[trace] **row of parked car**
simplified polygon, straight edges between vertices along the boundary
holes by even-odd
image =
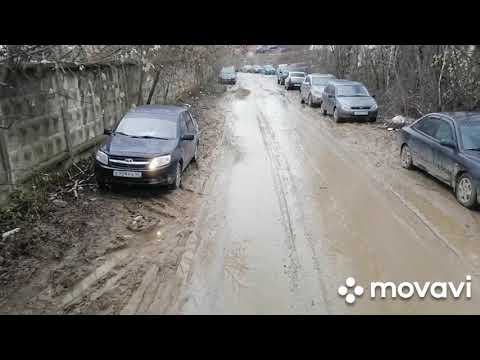
[[[365,120],[371,122],[377,121],[378,105],[374,98],[376,96],[370,94],[365,85],[360,82],[341,79],[337,79],[333,74],[322,74],[318,73],[308,74],[304,71],[299,71],[287,65],[280,65],[277,70],[277,83],[285,86],[285,90],[300,89],[300,99],[301,103],[306,103],[312,107],[317,106],[321,108],[324,115],[332,115],[336,123],[347,119]]]
[[[268,65],[245,65],[241,67],[239,71],[241,72],[248,73],[257,73],[267,75],[274,75],[276,74],[276,70],[274,66],[270,64],[266,64]]]
[[[196,120],[187,106],[144,105],[129,111],[114,128],[104,130],[107,137],[96,154],[95,171],[99,188],[104,189],[115,183],[138,184],[163,184],[175,189],[181,186],[182,174],[190,162],[196,160],[199,143],[199,130]],[[428,114],[401,129],[399,139],[399,144],[401,165],[407,169],[420,168],[454,189],[457,201],[467,208],[477,207],[480,202],[480,112],[443,112]],[[378,108],[376,102],[362,83],[338,79],[330,74],[307,74],[292,67],[288,70],[281,65],[277,70],[277,81],[288,89],[299,88],[301,102],[313,106],[320,106],[324,114],[332,114],[336,121],[346,118],[366,119],[371,122],[376,120]],[[236,77],[234,67],[224,69],[220,75],[222,79],[235,83]]]
[[[402,167],[409,169],[419,168],[446,184],[452,188],[459,203],[468,208],[476,208],[480,203],[480,112],[444,112],[428,114],[401,129],[399,138],[400,158]],[[300,91],[300,101],[313,107],[320,106],[323,115],[333,115],[335,122],[345,119],[364,119],[368,121],[376,121],[378,109],[374,96],[370,95],[365,85],[360,82],[341,79],[336,79],[332,74],[308,74],[286,65],[280,65],[277,70],[277,83],[285,86],[286,91],[297,87]]]

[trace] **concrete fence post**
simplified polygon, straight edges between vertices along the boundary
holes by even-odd
[[[7,129],[0,128],[0,155],[6,175],[7,185],[13,185],[13,180],[14,176],[13,176],[11,163],[8,152],[6,138],[6,133]]]
[[[62,121],[64,131],[64,135],[66,147],[67,151],[69,155],[69,159],[73,157],[72,150],[70,135],[70,129],[67,117],[66,115],[68,111],[68,99],[63,93],[63,89],[60,84],[59,76],[57,71],[54,76],[54,80],[57,88],[57,97],[59,97],[59,104],[60,114]]]

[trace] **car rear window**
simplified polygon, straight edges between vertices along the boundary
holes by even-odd
[[[128,115],[123,118],[118,125],[115,132],[119,132],[125,135],[139,137],[148,136],[169,139],[175,139],[177,136],[177,125],[176,120],[170,119],[154,119],[143,116],[136,116]]]

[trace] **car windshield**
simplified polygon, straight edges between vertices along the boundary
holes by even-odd
[[[312,84],[316,86],[326,86],[328,82],[333,78],[330,77],[312,77]]]
[[[168,139],[175,139],[177,135],[177,123],[173,120],[168,120],[154,119],[146,117],[126,116],[120,122],[114,133],[134,137],[140,137]]]
[[[338,85],[337,88],[337,96],[342,97],[365,97],[370,96],[367,90],[363,85],[356,84],[354,85]]]
[[[463,145],[464,150],[480,150],[480,121],[471,121],[473,122],[464,123],[459,126],[459,130]]]
[[[223,68],[222,71],[223,74],[231,74],[235,73],[234,68],[232,67],[228,68]]]
[[[301,72],[291,72],[288,74],[292,77],[305,77],[305,73]]]

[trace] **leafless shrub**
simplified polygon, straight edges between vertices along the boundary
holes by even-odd
[[[306,57],[317,71],[332,72],[338,77],[361,81],[365,83],[373,93],[377,94],[385,115],[389,116],[398,113],[417,117],[425,113],[437,111],[477,110],[480,104],[480,49],[478,45],[314,45],[308,52]]]

